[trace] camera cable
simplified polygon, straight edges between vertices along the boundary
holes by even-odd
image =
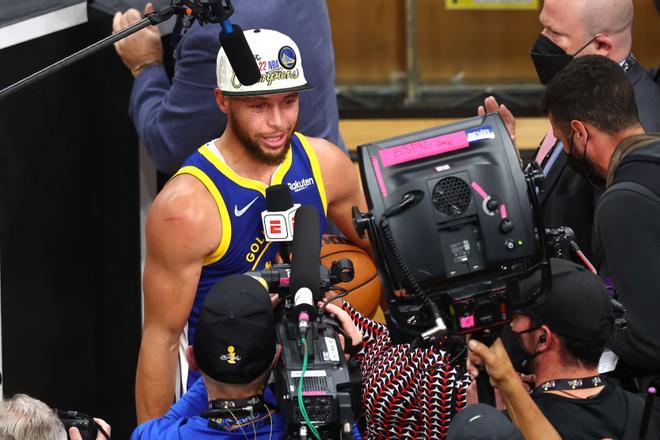
[[[234,420],[241,431],[245,439],[249,440],[243,428],[240,424],[235,414],[227,407],[227,410]],[[273,428],[272,415],[267,405],[265,407],[267,411],[270,424],[269,435],[268,439],[271,440]],[[256,428],[254,423],[255,422],[251,423],[253,430],[254,439],[257,440],[257,435]]]
[[[250,440],[249,439],[242,426],[239,424],[238,419],[231,410],[232,409],[227,408],[227,410],[232,417],[233,417],[237,427],[241,430],[243,436],[246,440]],[[256,431],[254,424],[252,424],[254,439],[256,440],[257,436]]]
[[[327,305],[332,302],[336,300],[344,297],[348,295],[349,291],[348,290],[338,286],[334,286],[329,290],[335,290],[340,291],[340,293],[333,296],[326,300],[325,300],[323,304],[319,310],[319,314],[321,314],[322,315],[325,311]]]
[[[308,353],[307,344],[305,336],[301,336],[301,343],[303,347],[304,352],[302,369],[297,392],[298,396],[298,403],[301,414],[311,432],[317,440],[321,440],[320,435],[316,428],[311,421],[307,413],[304,405],[303,394],[303,384],[304,378],[307,368],[308,357]]]

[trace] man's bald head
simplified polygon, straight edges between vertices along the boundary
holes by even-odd
[[[634,13],[632,0],[545,0],[540,16],[540,20],[543,27],[543,34],[569,54],[574,54],[598,35],[597,40],[581,51],[578,55],[597,54],[605,56],[617,62],[621,62],[629,54],[632,43],[632,35],[631,31]]]
[[[630,33],[632,27],[634,11],[632,0],[572,0],[578,3],[581,10],[581,20],[587,33],[592,36],[598,33],[604,33],[612,35],[626,32]]]

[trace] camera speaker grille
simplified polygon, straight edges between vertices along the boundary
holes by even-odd
[[[432,199],[434,207],[443,214],[450,217],[457,217],[463,214],[469,206],[471,199],[471,194],[470,189],[467,183],[458,177],[450,176],[438,181],[434,187],[432,193]]]

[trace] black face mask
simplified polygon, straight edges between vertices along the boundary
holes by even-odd
[[[530,55],[534,64],[540,81],[543,85],[547,85],[554,77],[557,73],[570,63],[573,58],[590,44],[597,37],[595,36],[581,48],[572,55],[568,54],[561,48],[544,35],[540,34],[530,51]]]
[[[573,141],[575,132],[572,132],[569,144],[569,152],[567,156],[567,165],[577,173],[588,180],[593,186],[601,186],[605,184],[605,179],[597,173],[595,165],[590,161],[586,155],[589,137],[588,130],[585,144],[585,148],[582,157],[578,158],[572,154]]]
[[[520,367],[525,370],[529,372],[533,372],[533,365],[530,365],[532,360],[539,354],[539,352],[529,353],[524,346],[521,339],[521,335],[523,334],[532,332],[540,328],[542,326],[538,326],[519,332],[511,332],[511,338],[512,342],[518,345],[518,355],[521,359],[521,363]]]

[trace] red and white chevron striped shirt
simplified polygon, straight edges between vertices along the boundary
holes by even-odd
[[[367,422],[366,439],[395,439],[444,439],[452,417],[466,405],[466,391],[471,381],[466,369],[464,356],[457,360],[450,359],[450,354],[438,347],[426,348],[411,348],[410,344],[393,345],[387,327],[363,316],[344,301],[342,306],[363,335],[363,347],[355,356],[362,372],[362,402]]]

